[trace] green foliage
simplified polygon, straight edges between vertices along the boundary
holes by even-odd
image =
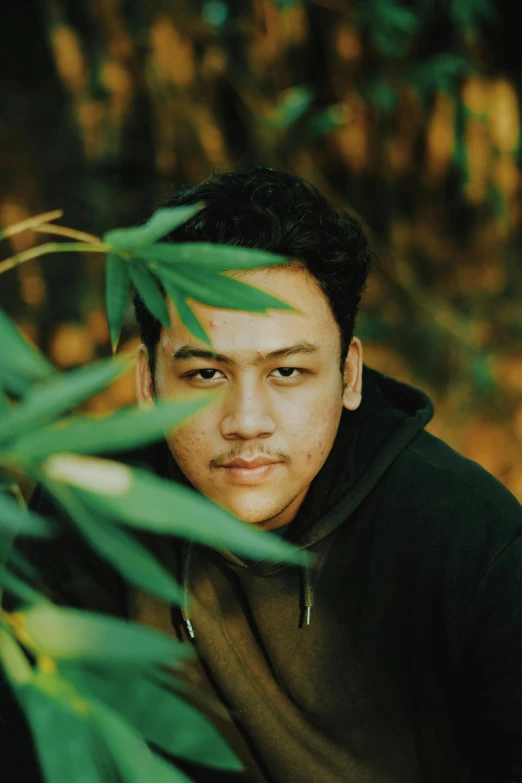
[[[192,206],[158,210],[144,227],[112,230],[104,235],[104,243],[109,249],[106,273],[106,294],[107,312],[113,351],[117,347],[128,304],[131,281],[152,314],[165,326],[170,326],[168,309],[158,284],[170,295],[186,328],[202,341],[210,344],[208,336],[187,303],[189,298],[211,306],[264,312],[269,308],[292,309],[287,303],[252,286],[222,275],[223,271],[246,269],[283,263],[288,259],[271,253],[247,248],[214,245],[210,243],[166,243],[157,241],[187,220],[204,207],[204,202]],[[294,113],[304,110],[304,96],[288,96],[288,104]]]
[[[192,397],[182,401],[158,401],[152,410],[141,410],[135,406],[101,418],[85,415],[72,416],[56,425],[45,427],[25,433],[13,440],[9,450],[11,456],[22,461],[41,461],[51,454],[59,452],[72,452],[80,454],[99,454],[135,448],[157,439],[176,426],[214,401],[216,395],[206,395],[202,398]]]
[[[100,508],[95,515],[77,491],[68,487],[63,487],[51,482],[46,482],[47,487],[71,517],[71,521],[89,545],[129,583],[161,599],[177,605],[182,602],[182,592],[176,581],[158,562],[155,557],[133,537],[113,524],[107,513]]]
[[[70,682],[61,676],[39,671],[30,685],[15,686],[15,692],[27,715],[46,779],[55,783],[69,783],[73,780],[78,780],[80,770],[82,783],[102,783],[116,779],[129,783],[153,780],[159,783],[187,783],[188,779],[174,767],[168,764],[150,750],[138,733],[129,726],[119,714],[105,706],[102,702],[79,693]]]
[[[494,388],[495,384],[493,367],[490,357],[478,352],[474,352],[470,357],[469,364],[472,373],[479,393],[486,396]]]
[[[220,0],[210,0],[204,4],[202,11],[202,17],[207,23],[213,27],[219,27],[226,22],[228,15],[228,9],[225,3]]]
[[[193,655],[191,648],[156,630],[107,615],[94,613],[76,609],[58,608],[47,602],[40,602],[23,613],[23,626],[28,638],[28,644],[34,653],[48,656],[57,661],[66,660],[80,661],[84,660],[139,664],[148,663],[168,666]]]
[[[155,278],[143,264],[133,262],[130,266],[130,273],[132,281],[136,289],[140,294],[149,312],[166,328],[170,328],[170,316],[165,298],[161,291]]]
[[[468,178],[468,153],[465,141],[465,108],[463,103],[459,97],[456,101],[455,128],[455,134],[452,164],[459,178],[461,185],[465,184]]]
[[[63,699],[59,701],[40,688],[33,685],[27,686],[19,686],[14,689],[19,702],[25,713],[37,748],[40,764],[46,781],[50,783],[69,783],[77,778],[80,769],[82,783],[105,783],[110,779],[104,774],[108,769],[109,756],[104,743],[96,740],[96,730],[89,713],[83,713],[70,707]],[[60,741],[61,737],[67,737],[67,742]]]
[[[449,5],[450,14],[455,23],[466,32],[475,32],[481,23],[493,23],[498,17],[497,12],[491,0],[450,0]]]
[[[326,109],[315,113],[308,121],[307,126],[307,130],[310,138],[319,137],[336,130],[346,124],[346,114],[345,107],[341,104],[334,104]]]
[[[310,0],[272,0],[273,3],[280,9],[284,11],[297,7],[304,5],[304,4]]]
[[[391,58],[402,56],[413,37],[419,28],[420,22],[419,14],[410,9],[407,5],[397,0],[365,0],[358,4],[356,20],[359,27],[368,31],[377,49],[384,55]]]
[[[0,444],[16,437],[46,423],[51,419],[68,411],[95,393],[106,387],[129,366],[129,360],[120,358],[113,361],[103,360],[87,367],[73,370],[66,374],[53,376],[47,383],[38,386],[26,394],[23,402],[13,408],[8,415],[0,423]]]
[[[48,521],[37,514],[22,507],[0,489],[0,536],[7,534],[30,535],[34,537],[45,538],[51,537],[53,534],[52,528]],[[1,549],[0,551],[0,563],[1,561]]]
[[[142,247],[134,253],[135,257],[150,263],[149,267],[154,271],[159,268],[154,263],[159,262],[169,266],[184,268],[188,266],[197,268],[201,274],[223,272],[231,270],[249,270],[257,267],[270,266],[284,263],[288,261],[287,257],[262,250],[230,245],[216,245],[205,242],[183,243],[171,243],[159,242],[153,245]]]
[[[175,767],[153,753],[148,747],[138,732],[133,729],[128,722],[124,720],[115,712],[109,709],[99,702],[92,710],[101,734],[111,753],[112,758],[122,779],[126,783],[141,783],[141,781],[155,781],[155,783],[190,783],[190,780]],[[132,753],[128,752],[132,747]]]
[[[101,783],[115,777],[127,783],[180,783],[187,778],[148,748],[146,740],[167,751],[224,770],[240,771],[240,763],[211,724],[151,672],[153,667],[178,665],[191,648],[146,627],[107,616],[54,605],[52,588],[44,583],[37,568],[10,542],[15,534],[50,538],[63,529],[16,504],[7,494],[0,494],[0,585],[21,603],[15,617],[0,611],[0,657],[10,683],[28,719],[47,783],[65,783],[76,778],[80,767],[85,783]],[[7,317],[0,313],[0,337],[8,349],[0,358],[0,470],[20,472],[43,485],[64,513],[60,525],[70,523],[90,547],[129,583],[172,604],[180,603],[183,593],[174,578],[128,528],[181,537],[255,557],[302,563],[310,561],[306,554],[275,536],[255,530],[197,493],[140,469],[90,456],[140,446],[157,439],[215,400],[207,395],[157,405],[147,412],[131,408],[103,418],[66,413],[108,385],[128,366],[128,360],[106,360],[60,375],[21,335]],[[108,251],[106,286],[107,309],[112,345],[117,346],[132,283],[151,312],[166,326],[170,319],[160,286],[170,294],[184,324],[201,340],[210,342],[187,301],[191,299],[215,306],[263,313],[269,308],[292,309],[287,303],[223,273],[231,269],[248,269],[285,262],[286,258],[250,249],[215,246],[207,243],[176,245],[157,241],[197,212],[204,205],[156,212],[146,226],[106,233],[103,245],[78,245],[74,249]],[[36,667],[29,664],[22,647],[36,658]],[[154,717],[144,709],[154,704]]]
[[[130,291],[130,276],[127,262],[114,253],[108,254],[106,265],[106,306],[112,347],[115,352],[118,343],[128,304]]]
[[[293,310],[292,307],[278,298],[236,279],[209,272],[202,276],[200,270],[188,267],[178,269],[161,264],[158,270],[163,279],[175,286],[188,297],[210,306],[238,310],[248,310],[252,312],[265,312],[270,308],[285,310]]]
[[[166,688],[149,676],[128,667],[121,667],[88,665],[80,667],[73,662],[59,666],[65,676],[81,691],[97,698],[125,717],[146,739],[167,752],[200,764],[205,764],[222,770],[239,771],[243,768],[209,720],[187,703],[171,688]],[[176,715],[176,730],[172,731],[172,715]],[[205,755],[202,759],[201,747],[205,747]]]
[[[308,87],[303,85],[301,86],[295,86],[285,91],[273,112],[266,117],[266,122],[269,128],[273,130],[279,130],[288,127],[294,123],[306,112],[313,102],[314,96],[313,91]]]
[[[184,295],[175,284],[170,282],[168,279],[164,279],[163,284],[167,293],[171,298],[177,310],[180,319],[186,328],[198,339],[210,346],[211,341],[198,318],[186,300]]]
[[[457,93],[458,80],[469,72],[471,67],[469,62],[464,56],[448,52],[436,56],[412,68],[409,75],[409,80],[419,93],[423,99],[429,98],[437,90],[453,94]]]
[[[4,416],[8,414],[10,407],[10,405],[6,395],[1,393],[0,394],[0,416]]]
[[[29,343],[6,315],[0,309],[0,343],[2,347],[0,370],[0,388],[15,394],[24,393],[31,383],[47,379],[55,374],[55,370],[42,354]]]
[[[107,460],[90,461],[94,466],[97,462],[97,472],[89,474],[89,459],[77,457],[57,455],[48,459],[42,466],[43,476],[48,476],[53,483],[50,487],[51,491],[58,492],[56,482],[75,487],[75,493],[92,512],[124,524],[156,533],[183,537],[215,547],[232,547],[235,552],[262,558],[277,558],[282,561],[303,564],[308,561],[308,555],[285,541],[265,534],[240,521],[206,498],[185,487],[160,478],[145,470],[129,467]]]
[[[4,624],[0,623],[0,662],[5,670],[11,683],[18,686],[30,682],[34,676],[33,670],[20,646],[9,632]]]
[[[4,565],[0,567],[0,586],[6,589],[18,598],[24,604],[35,604],[46,599],[43,595],[37,591],[23,580],[11,572]]]
[[[173,208],[165,208],[157,210],[151,217],[147,223],[143,226],[112,230],[104,234],[103,241],[112,246],[115,250],[132,251],[153,244],[186,222],[205,206],[204,201],[193,205],[184,206]]]
[[[36,582],[36,583],[40,581],[40,575],[36,567],[28,561],[26,557],[19,552],[15,546],[10,551],[8,557],[4,562],[9,561],[9,567],[16,571],[28,581]]]
[[[367,86],[365,92],[369,101],[386,113],[392,111],[396,108],[398,101],[397,91],[392,85],[381,79],[373,79]]]
[[[495,185],[492,183],[488,189],[488,202],[495,218],[498,219],[502,218],[506,212],[506,206],[504,197],[502,191]]]

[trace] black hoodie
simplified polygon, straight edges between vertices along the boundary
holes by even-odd
[[[200,704],[244,761],[245,774],[215,772],[200,766],[175,762],[196,781],[302,783],[522,783],[522,511],[519,502],[490,474],[423,430],[433,413],[429,399],[421,392],[365,367],[363,377],[363,401],[357,412],[344,411],[332,451],[285,536],[316,555],[315,567],[306,569],[281,563],[245,561],[231,554],[148,534],[139,536],[184,585],[185,603],[181,610],[127,586],[106,566],[104,579],[78,580],[70,547],[50,544],[50,554],[38,553],[38,565],[49,564],[59,601],[132,618],[194,644],[199,655],[184,671],[189,680],[197,679],[202,693],[217,696],[221,708],[215,711],[202,699]],[[124,455],[131,464],[145,463],[159,474],[183,481],[163,441],[143,451]]]

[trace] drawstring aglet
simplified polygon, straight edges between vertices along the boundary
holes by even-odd
[[[305,621],[306,625],[310,625],[311,621],[311,607],[309,606],[306,607]]]
[[[195,634],[190,620],[186,618],[185,622],[188,632],[190,638],[193,639],[195,638]]]

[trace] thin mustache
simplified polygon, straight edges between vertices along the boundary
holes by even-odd
[[[255,452],[256,453],[234,450],[226,454],[220,455],[209,462],[209,468],[215,468],[239,458],[247,460],[252,460],[261,456],[266,456],[272,458],[276,461],[289,461],[290,459],[289,455],[281,451],[268,451],[264,450]]]

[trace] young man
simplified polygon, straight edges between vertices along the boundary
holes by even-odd
[[[290,264],[242,273],[241,278],[289,301],[297,310],[262,315],[194,305],[194,310],[212,340],[213,353],[185,329],[170,301],[171,329],[165,329],[135,300],[142,345],[139,350],[136,380],[139,404],[196,391],[222,389],[222,399],[137,458],[159,473],[192,486],[250,524],[280,534],[316,555],[316,566],[304,569],[274,562],[253,562],[199,546],[175,547],[150,543],[183,584],[186,600],[182,613],[133,590],[121,598],[128,616],[193,643],[200,654],[194,663],[202,690],[220,699],[223,711],[208,713],[243,761],[247,772],[237,776],[179,763],[197,781],[238,780],[281,783],[512,783],[522,782],[522,512],[516,499],[492,476],[424,430],[434,411],[426,395],[364,366],[362,343],[353,335],[358,306],[369,269],[367,242],[356,220],[331,208],[315,188],[288,174],[260,167],[220,174],[171,198],[172,207],[204,200],[207,206],[169,238],[173,241],[207,241],[261,248],[289,256]],[[97,604],[118,612],[114,590]]]

